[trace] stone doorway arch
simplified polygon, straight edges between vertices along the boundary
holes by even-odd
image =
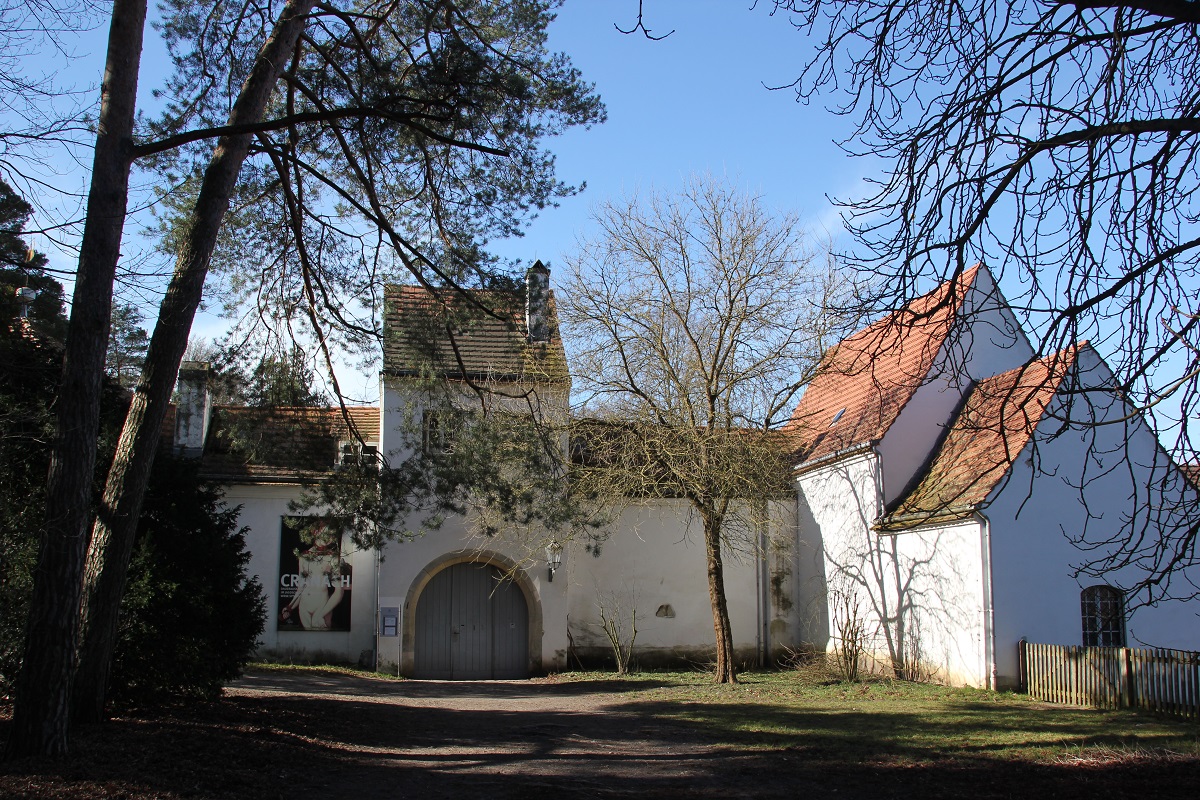
[[[538,595],[528,575],[515,562],[499,554],[472,550],[446,554],[430,562],[413,580],[407,594],[402,618],[401,673],[414,677],[450,679],[476,679],[526,677],[541,671],[541,644],[543,633],[543,615]]]

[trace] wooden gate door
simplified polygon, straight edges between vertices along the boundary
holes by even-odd
[[[501,572],[493,565],[460,562],[436,574],[425,587],[417,601],[414,649],[414,678],[468,680],[498,678],[522,678],[528,676],[528,610],[522,591],[511,581],[503,581]]]

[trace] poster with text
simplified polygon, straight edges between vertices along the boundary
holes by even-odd
[[[282,631],[349,631],[352,588],[352,568],[342,557],[342,525],[338,519],[317,517],[282,517],[280,543],[277,630]]]

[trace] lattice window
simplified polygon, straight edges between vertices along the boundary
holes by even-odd
[[[338,466],[344,466],[352,464],[373,465],[377,459],[377,442],[362,442],[345,440],[338,443]]]
[[[1097,585],[1083,589],[1081,593],[1081,605],[1083,642],[1084,646],[1125,647],[1125,620],[1124,595],[1122,591],[1111,586]]]

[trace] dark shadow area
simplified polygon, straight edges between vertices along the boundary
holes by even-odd
[[[498,681],[382,680],[366,675],[359,677],[336,673],[326,675],[316,672],[263,671],[250,673],[234,682],[233,686],[269,691],[337,694],[341,695],[386,696],[439,699],[468,698],[518,698],[573,697],[592,694],[625,694],[678,685],[670,680],[642,679],[635,682],[620,679],[571,681],[560,683],[522,680]]]
[[[1029,728],[1029,716],[984,703],[960,703],[950,731],[917,714],[856,710],[812,712],[756,703],[666,702],[638,697],[654,684],[628,682],[598,704],[570,704],[568,693],[597,692],[611,681],[576,684],[437,684],[309,675],[313,683],[341,696],[237,696],[213,703],[127,716],[79,730],[76,758],[67,762],[26,761],[0,764],[0,797],[187,797],[191,798],[278,797],[300,793],[344,797],[698,797],[702,798],[823,796],[875,798],[1128,797],[1193,798],[1200,780],[1200,761],[1151,756],[1100,765],[1047,764],[996,757],[986,742],[988,731]],[[1087,711],[1047,714],[1044,729],[1067,745],[1088,738]],[[461,689],[497,702],[462,711],[429,701],[452,700]],[[375,688],[375,699],[349,697],[361,681]],[[939,752],[937,743],[957,742],[953,753]],[[525,697],[540,699],[536,708],[523,709]],[[6,734],[7,719],[0,720],[0,736]]]

